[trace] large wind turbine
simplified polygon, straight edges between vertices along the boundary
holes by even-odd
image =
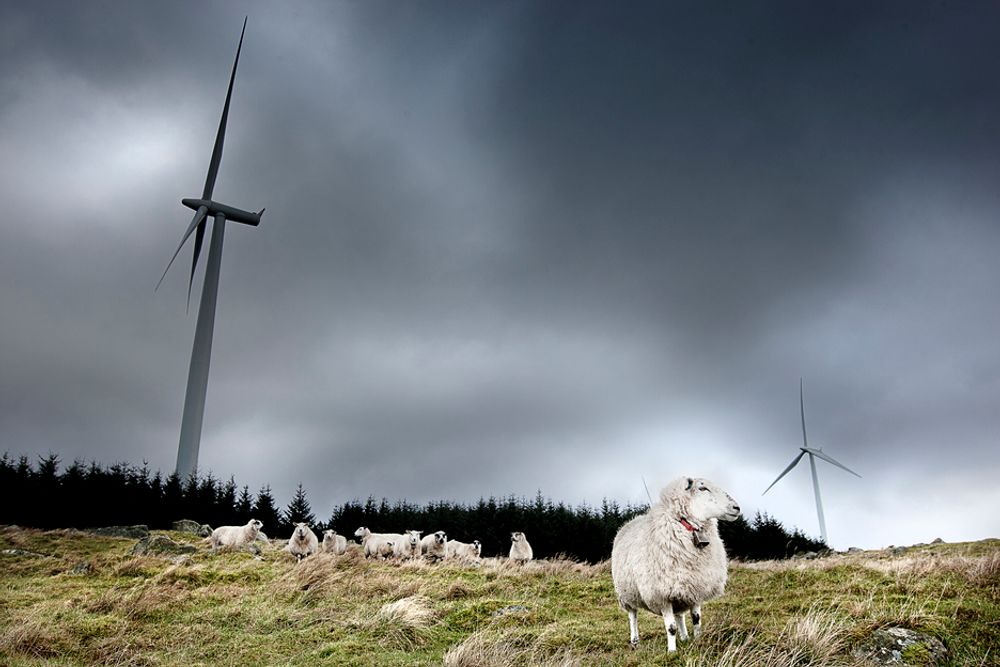
[[[793,468],[797,465],[804,455],[808,454],[810,464],[818,517],[823,542],[827,544],[827,535],[815,461],[817,457],[830,463],[860,478],[861,476],[835,460],[819,448],[809,448],[807,438],[804,411],[804,398],[802,381],[800,378],[800,409],[802,426],[803,444],[798,455],[762,494],[766,494],[773,486]]]
[[[214,220],[189,370],[177,459],[176,472],[182,479],[196,473],[209,371],[224,233],[227,220],[258,226],[264,209],[256,213],[241,210],[212,200],[213,191],[222,156],[225,133],[234,84],[246,23],[245,18],[202,196],[198,199],[188,198],[182,199],[182,204],[196,212],[157,286],[160,284],[188,238],[195,232],[194,252],[188,290],[188,303],[207,224],[207,216],[211,215]]]

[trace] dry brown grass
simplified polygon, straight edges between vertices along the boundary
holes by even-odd
[[[509,630],[497,636],[495,632],[483,631],[474,633],[462,642],[452,647],[444,654],[443,667],[580,667],[582,663],[581,659],[568,650],[553,652],[546,650],[542,642],[528,638],[516,630]]]
[[[415,595],[384,604],[371,618],[366,618],[355,621],[355,626],[374,635],[382,646],[404,650],[419,646],[425,645],[429,639],[428,628],[436,621],[437,615],[433,610],[429,599],[425,596]]]
[[[859,562],[862,566],[882,572],[899,580],[906,581],[925,577],[930,574],[949,573],[962,577],[975,586],[1000,587],[1000,554],[993,553],[979,556],[951,555],[921,555],[905,556],[889,559],[867,559]]]
[[[715,619],[711,631],[697,640],[698,654],[684,656],[683,667],[704,667],[706,654],[712,656],[711,665],[715,667],[862,667],[865,663],[845,654],[849,641],[848,625],[849,617],[842,611],[826,609],[816,605],[802,615],[788,620],[775,639],[760,628],[747,630],[738,618],[723,616]]]
[[[41,659],[57,657],[63,653],[63,648],[59,631],[43,617],[30,610],[11,616],[4,630],[0,635],[0,655],[21,654]]]

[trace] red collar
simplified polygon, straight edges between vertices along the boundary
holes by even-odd
[[[682,517],[679,520],[682,526],[683,526],[690,532],[697,532],[698,529],[693,526],[686,518]]]

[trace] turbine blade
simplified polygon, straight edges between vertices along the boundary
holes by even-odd
[[[245,18],[228,88],[223,110],[211,159],[202,198],[211,199],[222,156],[226,127],[234,83],[247,20]]]
[[[802,428],[803,440],[803,446],[808,447],[806,432],[806,428],[804,412],[804,400],[803,385],[802,378],[800,378],[800,407]]]
[[[183,236],[179,245],[168,264],[154,291],[158,290],[170,267],[178,255],[181,249],[194,230],[202,221],[207,213],[207,208],[202,205],[196,212],[191,223]]]
[[[813,455],[839,467],[844,470],[860,478],[862,476],[838,462],[828,455],[818,450],[813,449],[811,452]]]
[[[805,452],[800,452],[799,454],[772,483],[762,494],[762,495],[766,494],[769,490],[797,464],[801,459],[804,456]]]
[[[198,225],[195,240],[194,251],[191,271],[189,279],[189,286],[188,290],[186,311],[189,311],[190,300],[194,277],[203,242],[204,237],[207,224],[203,219],[202,222]]]

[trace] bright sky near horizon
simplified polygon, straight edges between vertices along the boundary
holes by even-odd
[[[731,492],[750,515],[759,509],[814,536],[819,534],[806,460],[762,498],[761,493],[798,453],[800,376],[810,441],[864,477],[818,462],[830,540],[837,548],[1000,537],[1000,82],[1000,7],[994,3],[752,3],[723,6],[676,2],[298,2],[15,2],[0,4],[0,452],[174,467],[196,308],[184,314],[191,249],[186,247],[157,294],[152,290],[192,215],[179,199],[200,196],[244,14],[249,16],[215,199],[246,210],[267,209],[259,229],[232,224],[227,231],[200,468],[254,489],[269,483],[283,505],[301,481],[318,516],[351,497],[472,501],[484,496],[543,494],[564,502],[645,501],[642,476],[652,489],[683,473],[711,478]]]

